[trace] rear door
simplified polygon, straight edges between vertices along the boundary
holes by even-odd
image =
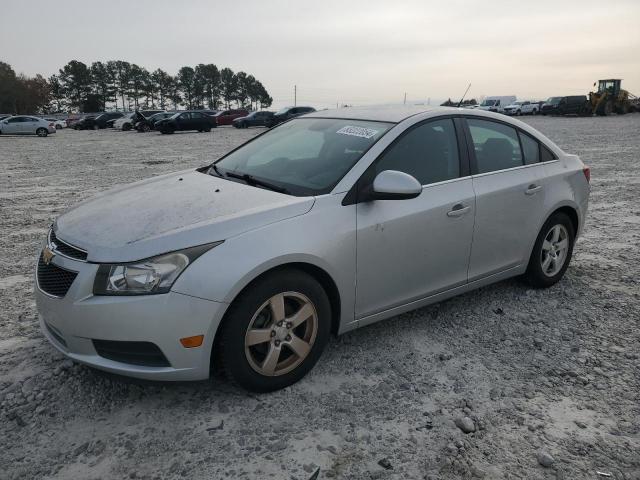
[[[543,214],[544,194],[544,170],[538,162],[539,153],[531,153],[531,145],[525,143],[533,138],[528,136],[521,140],[521,133],[511,125],[497,121],[468,117],[466,121],[468,142],[470,146],[473,186],[476,196],[476,212],[469,271],[469,282],[517,267],[528,261],[530,248]]]
[[[416,198],[405,200],[380,200],[357,203],[357,245],[356,318],[362,318],[466,283],[474,220],[475,207],[472,181],[468,174],[466,150],[457,135],[454,120],[450,118],[440,118],[423,122],[408,129],[374,162],[364,175],[361,183],[369,186],[377,174],[385,170],[398,170],[414,176],[423,186],[422,193]]]

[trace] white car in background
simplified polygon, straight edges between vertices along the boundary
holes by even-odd
[[[516,96],[489,96],[484,99],[481,104],[477,107],[478,109],[488,111],[500,113],[504,113],[504,107],[513,103],[516,102]]]
[[[504,113],[508,115],[526,115],[530,114],[535,115],[539,113],[540,109],[540,102],[522,101],[518,101],[504,107]]]
[[[11,116],[0,121],[0,134],[11,134],[16,135],[27,134],[37,135],[41,137],[45,137],[49,134],[55,133],[56,129],[54,123],[43,119],[35,117],[18,115],[19,116]]]
[[[61,119],[49,118],[44,120],[54,123],[54,127],[57,129],[67,128],[67,124],[65,120]]]
[[[114,129],[119,130],[126,131],[130,130],[133,126],[134,119],[135,115],[135,112],[131,112],[116,120],[113,125]]]

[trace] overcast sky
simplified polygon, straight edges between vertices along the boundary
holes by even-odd
[[[49,76],[73,58],[85,62],[120,58],[152,70],[159,67],[175,74],[182,65],[213,63],[254,74],[274,97],[274,107],[293,104],[293,85],[298,85],[298,103],[320,107],[335,106],[336,102],[354,104],[401,102],[405,91],[410,102],[460,97],[470,82],[469,97],[516,94],[519,98],[545,98],[552,95],[586,94],[599,78],[623,78],[623,87],[640,96],[640,0],[539,0],[533,1],[489,0],[483,1],[441,0],[437,1],[267,0],[220,1],[206,0],[58,0],[12,0],[3,2],[0,11],[0,60],[11,64],[17,72]]]

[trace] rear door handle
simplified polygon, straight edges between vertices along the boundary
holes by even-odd
[[[470,211],[470,206],[462,204],[457,204],[455,205],[454,205],[451,211],[447,212],[447,216],[452,217],[459,217],[465,214]]]
[[[525,194],[528,195],[532,195],[536,193],[542,189],[542,187],[543,186],[539,185],[532,184],[528,186],[527,190],[525,190]]]

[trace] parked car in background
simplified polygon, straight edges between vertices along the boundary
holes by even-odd
[[[573,96],[551,97],[541,106],[541,113],[544,115],[564,115],[571,114],[580,115],[588,113],[588,98],[584,95]]]
[[[0,121],[6,118],[8,118],[13,115],[7,114],[1,114],[0,117]]]
[[[237,128],[244,128],[256,126],[267,126],[268,122],[271,120],[274,115],[274,112],[266,111],[256,111],[258,112],[253,112],[246,116],[237,118],[233,120],[233,126]]]
[[[67,124],[67,128],[72,128],[76,129],[76,127],[77,123],[83,119],[87,115],[77,115],[75,116],[71,116],[66,119]]]
[[[517,101],[513,103],[504,107],[504,114],[509,115],[516,115],[516,116],[529,114],[534,115],[538,114],[540,109],[540,105],[538,102],[524,101]]]
[[[47,118],[46,121],[54,123],[55,128],[58,129],[67,128],[67,124],[65,120],[52,118]]]
[[[304,377],[319,359],[332,333],[340,334],[521,274],[535,288],[547,288],[560,281],[569,266],[575,241],[585,224],[589,194],[589,170],[576,155],[568,154],[532,127],[504,116],[474,109],[400,108],[349,108],[319,112],[294,119],[248,141],[207,167],[162,175],[106,192],[69,209],[55,220],[35,268],[35,296],[42,332],[54,347],[70,359],[114,373],[155,380],[198,380],[210,377],[218,364],[233,381],[246,389],[263,392],[286,387]],[[562,291],[552,290],[546,296],[562,296]]]
[[[174,113],[171,117],[157,121],[154,126],[154,129],[159,131],[163,134],[170,134],[179,131],[188,131],[193,130],[203,132],[209,132],[211,129],[216,127],[215,119],[199,111],[185,111]]]
[[[118,130],[127,131],[133,128],[133,118],[136,112],[130,112],[125,114],[121,117],[115,120],[112,127]]]
[[[516,96],[487,96],[477,108],[480,110],[483,110],[500,113],[504,113],[504,107],[513,103],[516,102]]]
[[[273,127],[281,123],[304,114],[316,111],[315,108],[307,106],[297,106],[293,107],[286,107],[280,110],[274,114],[271,118],[267,120],[267,127]]]
[[[78,130],[84,130],[86,122],[94,121],[92,120],[96,117],[95,113],[90,115],[85,115],[79,118],[74,122],[70,125],[73,129]]]
[[[122,117],[125,115],[121,112],[106,112],[102,113],[88,116],[85,117],[74,125],[74,129],[83,130],[91,129],[95,130],[107,128],[107,122],[112,119],[114,120]]]
[[[242,117],[246,117],[249,113],[249,111],[242,109],[232,109],[230,110],[225,110],[217,112],[213,117],[216,121],[217,126],[231,125],[234,119]]]
[[[0,120],[0,134],[25,135],[36,135],[43,137],[56,132],[56,128],[53,122],[40,118],[35,117],[18,115],[19,116],[11,116]]]
[[[139,132],[146,132],[150,131],[154,129],[157,122],[164,119],[169,118],[177,112],[158,112],[148,117],[139,116],[136,120],[134,124],[134,128]]]

